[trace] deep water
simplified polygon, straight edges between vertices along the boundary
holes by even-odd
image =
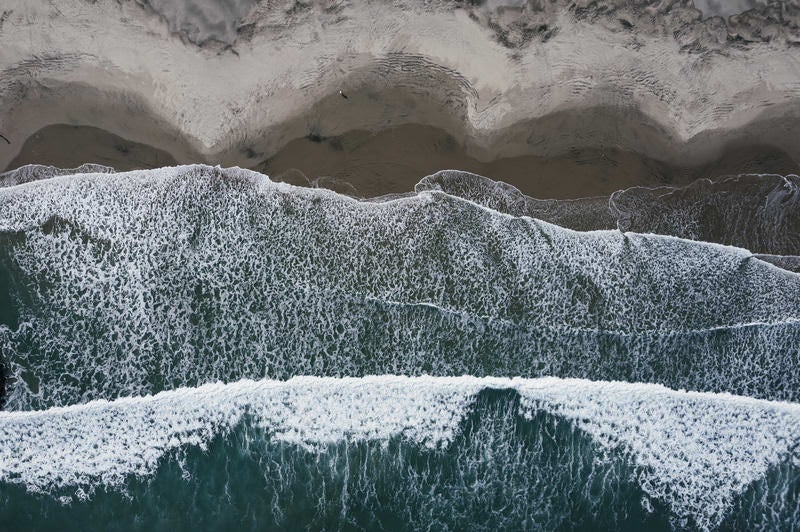
[[[468,522],[471,529],[487,530],[518,528],[548,530],[666,528],[666,516],[662,508],[647,515],[641,506],[642,492],[629,478],[631,471],[624,460],[598,460],[596,448],[587,437],[554,416],[540,415],[530,421],[519,417],[516,394],[505,392],[485,392],[480,396],[471,415],[463,421],[457,438],[444,449],[425,449],[396,437],[388,441],[331,444],[310,452],[291,444],[271,443],[263,431],[247,425],[212,441],[205,452],[196,449],[166,457],[154,478],[130,481],[123,492],[98,490],[89,501],[63,505],[51,496],[30,495],[17,488],[3,495],[1,520],[5,527],[23,529],[44,524],[55,531],[67,520],[82,524],[81,529],[195,530],[199,528],[247,530],[280,529],[460,529]]]

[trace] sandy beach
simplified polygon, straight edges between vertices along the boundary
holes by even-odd
[[[0,0],[0,529],[169,532],[295,530],[800,530],[800,0]]]
[[[667,2],[660,8],[597,3],[566,9],[557,2],[543,7],[463,6],[442,0],[423,5],[406,1],[377,9],[369,4],[319,0],[311,10],[290,2],[258,3],[238,21],[235,34],[199,42],[164,15],[138,4],[100,0],[87,10],[82,0],[67,0],[56,6],[42,0],[12,0],[0,24],[0,130],[11,144],[0,143],[0,169],[32,162],[71,166],[92,161],[124,169],[193,162],[257,168],[278,179],[327,186],[362,197],[408,190],[423,176],[444,168],[460,168],[503,180],[536,197],[574,197],[603,194],[632,185],[685,184],[697,178],[744,172],[796,173],[800,159],[800,65],[791,49],[799,39],[789,23],[799,12],[788,4],[779,14],[764,8],[729,18],[705,18],[688,2]]]

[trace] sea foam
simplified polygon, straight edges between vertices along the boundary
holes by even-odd
[[[12,170],[0,173],[0,188],[16,185],[39,180],[47,179],[58,176],[82,174],[87,173],[114,173],[115,171],[112,167],[96,164],[89,164],[87,163],[75,168],[60,168],[52,166],[32,164],[22,166]]]

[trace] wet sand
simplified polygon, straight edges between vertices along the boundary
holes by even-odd
[[[528,155],[480,160],[470,154],[467,147],[442,129],[418,124],[408,124],[376,132],[357,130],[326,138],[313,132],[302,138],[292,140],[270,157],[253,151],[242,154],[250,163],[245,165],[268,175],[274,180],[305,186],[318,186],[359,197],[373,197],[386,194],[410,192],[421,178],[443,169],[460,169],[504,181],[520,189],[524,194],[539,198],[572,198],[605,195],[630,186],[683,185],[700,178],[743,173],[797,173],[800,168],[788,155],[774,148],[748,145],[729,147],[718,160],[698,166],[686,167],[675,166],[636,153],[615,148],[575,148],[559,156],[551,157]],[[28,139],[8,169],[27,164],[43,164],[69,168],[88,162],[111,166],[120,171],[199,162],[195,160],[177,160],[163,150],[127,140],[98,128],[83,126],[56,125],[45,127]]]
[[[166,152],[154,147],[124,139],[107,131],[89,126],[74,126],[63,124],[44,127],[25,141],[20,152],[8,166],[7,171],[28,164],[40,164],[54,166],[60,168],[75,168],[85,163],[93,163],[110,166],[119,171],[153,168],[178,164],[174,158]]]
[[[482,161],[470,155],[465,147],[445,131],[434,127],[411,124],[400,126],[376,133],[356,131],[329,138],[314,136],[293,140],[272,157],[253,167],[277,180],[287,181],[300,185],[317,185],[362,197],[372,197],[384,194],[408,192],[423,177],[444,169],[464,170],[509,183],[528,195],[540,198],[576,198],[610,194],[617,190],[633,186],[676,185],[688,184],[698,178],[744,173],[796,173],[800,167],[789,156],[774,148],[754,146],[731,147],[716,161],[693,167],[674,166],[633,152],[612,148],[575,148],[554,158],[532,155],[504,157]]]

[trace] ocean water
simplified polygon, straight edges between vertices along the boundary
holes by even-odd
[[[6,177],[0,190],[0,361],[4,378],[0,419],[0,529],[123,529],[626,529],[787,529],[800,524],[800,275],[761,260],[745,249],[672,236],[607,230],[578,232],[512,210],[533,207],[579,219],[581,203],[538,205],[482,178],[420,183],[414,196],[363,202],[327,191],[291,187],[246,170],[188,166],[122,173],[91,167],[77,174],[39,167]],[[783,201],[788,219],[796,215],[794,203]],[[660,204],[661,219],[676,213]],[[603,217],[593,201],[585,209]]]

